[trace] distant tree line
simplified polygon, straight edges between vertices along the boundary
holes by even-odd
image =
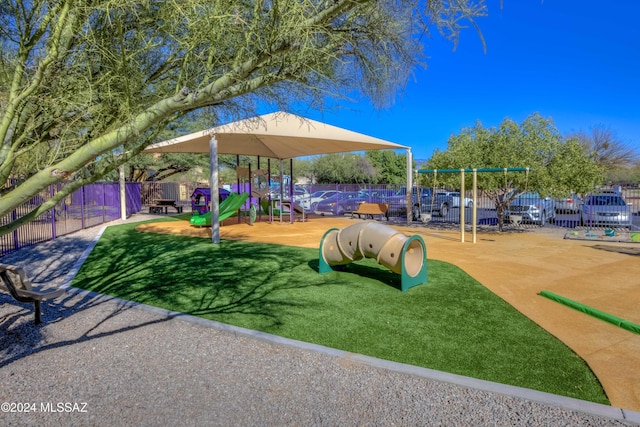
[[[506,186],[523,185],[541,192],[559,194],[569,191],[589,190],[598,185],[620,183],[640,183],[640,161],[637,149],[620,140],[612,130],[601,125],[563,137],[550,119],[533,114],[519,124],[506,118],[499,127],[486,128],[479,122],[473,127],[462,129],[460,133],[449,138],[447,150],[436,150],[425,164],[413,164],[413,169],[422,168],[435,169],[499,167],[530,167],[532,171],[526,183],[508,181]],[[293,175],[295,180],[321,184],[404,184],[406,180],[406,153],[389,150],[380,150],[361,153],[339,153],[306,158],[294,159]],[[208,179],[209,173],[208,156],[193,154],[164,154],[159,156],[141,155],[129,164],[129,180],[181,180]],[[220,156],[221,178],[226,183],[235,181],[235,167],[251,165],[257,169],[256,159],[243,156]],[[271,161],[271,174],[279,174],[280,161]],[[440,183],[456,186],[455,178],[441,177]],[[432,185],[431,177],[421,176],[417,182],[428,186]],[[282,173],[290,174],[288,160]],[[267,161],[263,160],[260,167],[266,169]],[[496,187],[496,182],[487,187]]]

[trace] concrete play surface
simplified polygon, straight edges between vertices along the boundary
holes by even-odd
[[[534,229],[518,233],[479,233],[477,243],[460,243],[458,232],[425,228],[391,225],[396,229],[408,235],[419,234],[425,242],[429,259],[442,260],[456,265],[566,344],[587,362],[601,382],[613,406],[640,412],[640,335],[595,318],[538,295],[544,289],[640,325],[640,244],[564,239],[564,230],[548,228]],[[251,226],[245,223],[238,224],[236,219],[227,219],[220,229],[222,239],[242,240],[314,248],[319,248],[323,234],[332,227],[343,228],[360,221],[346,218],[313,218],[306,222],[284,223],[258,222]],[[172,221],[139,225],[137,229],[141,231],[196,236],[210,238],[212,229],[190,227],[188,221]]]

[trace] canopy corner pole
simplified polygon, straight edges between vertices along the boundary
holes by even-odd
[[[465,170],[463,167],[460,171],[460,176],[461,182],[460,187],[459,210],[460,229],[461,235],[461,243],[465,243],[465,211],[466,207],[464,202],[465,188]]]
[[[407,150],[406,179],[407,183],[406,206],[406,219],[407,225],[411,225],[413,202],[412,203],[413,198],[412,196],[413,192],[413,165],[411,148],[409,147],[405,150]],[[420,194],[418,194],[418,200],[420,200]]]
[[[267,172],[268,170],[267,176],[269,192],[268,193],[268,206],[269,224],[273,224],[273,213],[271,185],[271,159],[267,157]]]
[[[236,154],[236,176],[237,194],[241,195],[241,181],[239,173],[240,167],[240,156]],[[237,220],[238,218],[238,225],[241,221],[241,216],[238,211]],[[242,185],[243,185],[244,188],[244,182]]]
[[[214,133],[209,141],[210,161],[210,183],[211,205],[212,242],[215,244],[220,244],[219,206],[218,165],[218,142]]]
[[[120,202],[121,220],[127,220],[127,204],[126,191],[125,172],[124,165],[119,165],[119,182],[120,198]]]
[[[475,167],[472,171],[473,175],[473,182],[472,197],[473,201],[472,208],[472,242],[475,244],[477,240],[477,170]]]
[[[284,197],[284,182],[283,169],[284,165],[282,159],[279,159],[280,181],[280,192],[279,190],[280,196],[280,201],[279,215],[280,225],[282,225],[283,221],[283,205],[282,205]]]
[[[290,175],[289,186],[289,195],[290,207],[289,211],[290,215],[290,223],[294,224],[295,218],[295,212],[294,205],[295,201],[294,196],[295,196],[293,176],[293,158],[289,158],[289,171]]]

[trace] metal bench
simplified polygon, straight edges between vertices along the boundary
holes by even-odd
[[[386,217],[388,209],[388,204],[380,203],[374,203],[362,202],[355,211],[352,212],[351,217],[352,219],[356,214],[360,219],[363,214],[365,217],[369,216],[373,219],[375,216]]]
[[[34,287],[23,268],[17,267],[12,265],[0,264],[0,289],[7,291],[16,301],[24,303],[34,303],[34,322],[36,325],[41,323],[41,301],[43,300],[56,298],[64,293],[65,289],[46,289]]]

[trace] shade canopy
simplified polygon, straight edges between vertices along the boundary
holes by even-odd
[[[387,149],[408,149],[408,147],[320,122],[284,112],[277,112],[238,121],[215,127],[151,145],[144,151],[154,153],[210,153],[210,139],[215,136],[219,154],[234,154],[279,159],[286,159],[313,155],[346,152]]]
[[[218,194],[218,154],[230,154],[265,157],[281,160],[313,155],[358,151],[389,149],[407,149],[407,187],[412,187],[411,148],[284,112],[276,112],[215,127],[151,145],[144,151],[150,153],[210,153],[210,194]],[[219,207],[218,198],[214,197],[211,201],[212,227],[212,243],[220,243],[219,222]]]

